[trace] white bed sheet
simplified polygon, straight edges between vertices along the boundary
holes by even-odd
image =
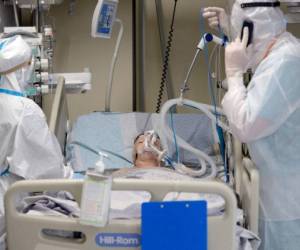
[[[126,219],[141,218],[141,204],[150,200],[151,196],[149,193],[141,191],[112,191],[110,215],[110,220],[115,219]],[[147,180],[157,180],[180,181],[204,181],[202,180],[196,179],[176,173],[166,169],[150,169],[125,169],[114,174],[118,177],[114,178],[137,178]],[[164,200],[167,201],[190,200],[207,200],[208,216],[221,215],[224,208],[225,203],[224,199],[217,195],[212,194],[192,193],[169,193]],[[236,250],[257,250],[260,243],[259,238],[251,232],[237,225],[236,230]],[[243,214],[242,210],[238,209],[237,222],[241,221],[243,218]],[[36,214],[45,215],[36,211],[32,211],[28,214],[38,215]]]
[[[110,219],[121,218],[127,219],[134,218],[141,218],[141,204],[144,202],[149,202],[151,198],[151,194],[147,192],[139,191],[113,191],[112,193],[111,202]],[[134,178],[148,180],[155,180],[178,181],[202,181],[202,180],[183,175],[170,170],[165,169],[161,168],[141,169],[136,169],[138,168],[127,171],[116,178]],[[168,194],[164,199],[164,201],[203,200],[207,201],[207,210],[209,216],[213,215],[217,215],[221,213],[225,206],[225,202],[223,198],[219,196],[214,194],[192,193],[177,193],[173,192]]]

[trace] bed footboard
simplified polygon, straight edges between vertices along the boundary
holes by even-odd
[[[74,196],[76,200],[80,202],[81,193],[83,182],[72,180],[39,180],[35,181],[21,181],[16,183],[10,188],[6,194],[5,199],[6,222],[8,235],[8,244],[9,250],[88,250],[95,250],[108,249],[99,247],[96,243],[96,238],[99,233],[111,233],[140,235],[140,226],[141,222],[139,219],[131,220],[111,220],[109,224],[103,228],[98,228],[82,225],[75,219],[71,218],[64,218],[45,216],[36,216],[23,214],[19,213],[15,207],[15,198],[18,193],[45,191],[58,191],[62,190],[71,192]],[[124,179],[126,180],[114,180],[112,188],[116,190],[148,191],[152,196],[152,201],[161,201],[168,193],[173,192],[214,193],[222,196],[225,200],[225,211],[223,215],[208,217],[208,250],[231,250],[235,248],[236,200],[235,196],[231,189],[222,183],[205,181],[195,182],[178,182],[172,181],[168,182]],[[42,229],[49,229],[81,232],[86,236],[81,239],[68,239],[49,237],[42,233]],[[126,247],[127,250],[136,250],[141,249],[140,245],[133,247]],[[124,247],[112,247],[111,250],[124,250]]]

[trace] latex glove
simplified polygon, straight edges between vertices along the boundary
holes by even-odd
[[[249,28],[245,26],[244,31],[244,35],[242,40],[238,36],[235,41],[227,45],[225,51],[225,62],[226,74],[227,78],[238,76],[239,77],[243,76],[243,73],[245,73],[248,67],[250,60],[252,48],[251,44],[247,49],[247,45],[249,36]]]
[[[216,30],[220,29],[218,28],[220,27],[223,31],[225,35],[229,36],[230,30],[229,25],[229,20],[228,16],[223,8],[215,7],[208,7],[203,9],[203,17],[208,20],[208,23],[210,27]]]

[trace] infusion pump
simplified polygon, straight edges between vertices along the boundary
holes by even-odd
[[[21,8],[27,8],[31,9],[36,7],[37,3],[37,0],[18,0],[17,3],[18,3],[18,7]],[[41,0],[38,2],[42,5],[53,5],[60,4],[64,1],[62,0]]]

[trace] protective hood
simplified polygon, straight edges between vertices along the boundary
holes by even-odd
[[[4,88],[13,89],[13,90],[23,92],[27,85],[32,71],[33,71],[33,64],[31,63],[32,57],[32,51],[30,47],[24,40],[21,36],[16,36],[11,38],[5,39],[0,40],[0,63],[1,83],[0,87]]]
[[[286,30],[287,24],[284,15],[279,6],[274,3],[279,3],[275,0],[236,0],[234,4],[232,9],[231,20],[232,36],[234,40],[238,36],[240,36],[242,27],[244,20],[252,21],[254,25],[252,45],[253,58],[250,63],[249,67],[256,67],[258,63],[262,60],[268,48],[277,38],[281,34]],[[260,5],[269,4],[274,4],[274,7],[251,7],[251,4],[256,4],[259,3],[263,3]]]

